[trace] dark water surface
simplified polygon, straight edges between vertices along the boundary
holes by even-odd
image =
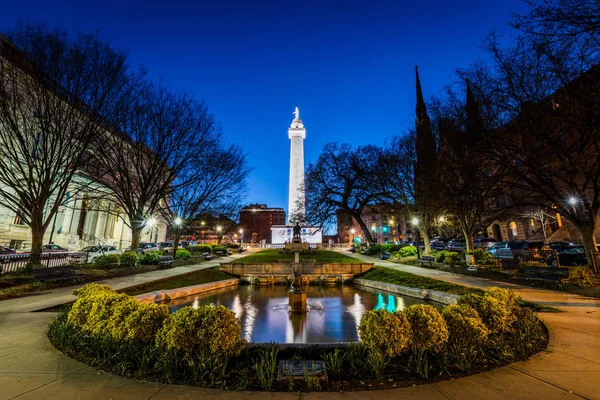
[[[332,287],[322,286],[307,286],[307,303],[311,309],[310,312],[288,312],[288,288],[283,285],[266,286],[245,285],[237,287],[221,289],[164,303],[174,312],[184,306],[223,305],[231,309],[241,321],[242,336],[253,342],[303,343],[358,342],[358,325],[364,312],[373,309],[401,310],[411,305],[426,303],[441,309],[442,304],[387,293],[371,289],[358,288],[348,285]]]

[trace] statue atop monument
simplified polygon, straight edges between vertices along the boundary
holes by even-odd
[[[301,228],[299,224],[300,223],[296,223],[296,224],[293,228],[293,238],[300,238],[301,236]]]
[[[299,115],[299,111],[298,107],[295,107],[295,111],[293,113],[295,116],[295,120],[299,120],[300,119]]]

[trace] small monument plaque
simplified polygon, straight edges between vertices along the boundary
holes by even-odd
[[[278,380],[287,380],[290,376],[295,380],[302,380],[306,377],[313,377],[318,379],[323,383],[327,383],[328,379],[325,363],[323,360],[281,360],[278,369]]]

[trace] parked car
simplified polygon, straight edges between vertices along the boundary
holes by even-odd
[[[15,254],[16,252],[15,250],[7,247],[1,246],[0,247],[0,255],[6,255]]]
[[[53,244],[49,244],[45,245],[42,245],[42,253],[52,253],[69,252],[70,250],[66,248]],[[23,254],[27,254],[31,253],[31,249],[27,249],[20,252]]]
[[[182,241],[179,246],[185,249],[186,249],[190,246],[192,246],[196,243],[193,241],[185,240],[187,241]]]
[[[445,249],[449,251],[458,252],[464,252],[466,249],[466,241],[462,240],[453,240],[449,242],[445,245]]]
[[[582,247],[573,247],[570,249],[562,251],[557,254],[558,258],[558,262],[562,268],[562,266],[583,266],[588,265],[585,249],[581,246]],[[557,267],[557,261],[555,255],[549,255],[546,259],[546,264]]]
[[[145,253],[152,250],[160,250],[160,249],[157,243],[149,242],[140,242],[137,248],[135,249],[128,249],[128,251],[134,251],[138,252]]]
[[[481,248],[485,249],[489,248],[495,244],[497,242],[496,239],[487,237],[475,237],[473,241],[474,248]]]
[[[94,259],[100,256],[104,255],[117,254],[121,254],[123,251],[113,246],[103,245],[105,246],[89,246],[82,249],[78,252],[72,255],[72,260],[79,263],[93,263]]]
[[[558,242],[554,242],[548,243],[548,247],[553,250],[555,250],[559,252],[561,252],[576,248],[583,247],[582,245],[577,243],[565,241],[556,241]]]
[[[447,247],[447,243],[448,242],[439,240],[431,243],[430,244],[431,249],[440,251],[445,249],[446,245]]]
[[[540,241],[532,241],[530,242],[522,240],[511,240],[496,243],[496,245],[489,249],[488,252],[494,255],[495,258],[508,260],[525,261],[531,260],[534,261],[543,261],[549,254],[550,248]]]
[[[173,241],[165,241],[167,242],[162,242],[158,243],[158,249],[166,252],[174,250],[173,249]],[[179,241],[178,248],[179,249],[184,248],[181,241],[180,243]]]

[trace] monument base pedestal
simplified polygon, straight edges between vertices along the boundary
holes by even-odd
[[[296,312],[305,312],[307,307],[306,302],[307,297],[306,292],[294,292],[292,291],[288,293],[289,304],[291,311]]]

